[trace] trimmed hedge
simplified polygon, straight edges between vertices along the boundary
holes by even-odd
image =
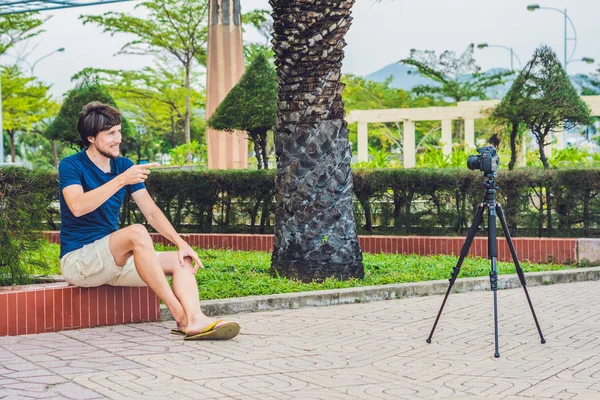
[[[31,283],[30,270],[33,266],[42,271],[46,270],[50,267],[40,258],[29,258],[31,254],[46,242],[41,232],[47,228],[50,217],[50,204],[56,196],[58,189],[56,176],[43,172],[14,167],[0,167],[0,286]]]
[[[355,217],[361,234],[465,235],[484,193],[481,185],[484,180],[481,173],[464,169],[383,169],[354,171]],[[272,233],[274,223],[274,171],[154,171],[147,181],[149,192],[174,226],[180,232]],[[600,237],[600,168],[558,170],[524,169],[500,172],[497,181],[500,187],[497,198],[504,208],[511,233],[515,236]],[[122,209],[121,225],[143,222],[143,217],[130,199]],[[57,176],[49,174],[45,180],[55,184]],[[56,186],[53,194],[57,199],[58,191]]]

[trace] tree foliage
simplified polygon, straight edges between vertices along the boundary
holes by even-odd
[[[520,103],[522,99],[519,98],[517,91],[511,88],[509,91],[497,106],[493,110],[490,117],[501,124],[509,126],[510,131],[509,138],[510,144],[511,158],[508,166],[509,170],[513,169],[516,163],[517,157],[517,141],[519,134],[523,133],[522,125],[525,110]]]
[[[264,54],[258,54],[243,75],[237,85],[233,87],[220,104],[207,122],[211,128],[230,132],[237,130],[242,130],[247,132],[250,140],[253,141],[259,169],[263,166],[268,169],[267,148],[267,133],[275,124],[277,88],[276,73],[274,68],[268,61]]]
[[[544,146],[551,144],[551,133],[558,130],[569,129],[578,125],[590,122],[590,110],[577,93],[553,50],[547,46],[542,46],[535,50],[533,56],[520,73],[501,103],[497,114],[512,123],[524,123],[534,135],[539,146],[539,157],[545,169],[550,167],[544,150]]]
[[[473,57],[473,43],[461,54],[457,55],[454,51],[445,51],[439,56],[433,51],[412,49],[409,58],[401,60],[400,62],[415,67],[420,75],[427,77],[435,81],[436,85],[418,85],[412,89],[415,93],[434,97],[444,101],[449,99],[453,102],[481,99],[486,99],[486,89],[505,83],[506,79],[512,72],[508,71],[490,74],[480,72],[480,68]]]
[[[144,8],[148,13],[148,17],[144,18],[137,17],[123,13],[110,12],[96,16],[87,15],[82,17],[84,24],[95,23],[111,34],[124,33],[134,35],[136,38],[128,42],[121,48],[120,53],[127,54],[151,54],[168,55],[178,61],[184,68],[184,87],[187,92],[184,125],[185,143],[191,143],[191,79],[193,63],[197,62],[201,65],[206,65],[206,44],[208,35],[207,22],[208,2],[193,0],[158,0],[143,2],[135,6]]]
[[[263,9],[255,9],[241,15],[243,23],[242,27],[245,33],[246,31],[246,27],[249,26],[253,27],[260,35],[263,39],[263,42],[244,42],[244,57],[246,66],[249,66],[254,58],[259,54],[263,54],[270,60],[275,56],[270,45],[271,36],[273,31],[273,21],[270,15],[270,11]]]
[[[50,86],[42,84],[33,77],[29,77],[23,76],[23,72],[15,65],[8,67],[2,67],[1,75],[2,95],[2,127],[7,133],[9,137],[11,157],[14,163],[15,157],[15,137],[16,133],[25,134],[29,132],[39,123],[44,119],[52,115],[55,109],[54,104],[48,92]]]
[[[0,15],[0,55],[4,54],[9,49],[17,43],[36,36],[44,31],[39,27],[49,18],[43,19],[38,18],[38,13],[19,13],[17,14]]]
[[[78,117],[84,105],[92,101],[99,101],[117,108],[114,98],[107,91],[105,87],[96,81],[87,79],[82,79],[75,88],[68,92],[57,116],[49,126],[45,133],[46,137],[52,140],[59,140],[74,148],[82,148],[81,138],[77,130],[77,123]],[[125,116],[122,116],[122,126],[121,131],[124,138],[131,136],[133,130],[129,122]]]

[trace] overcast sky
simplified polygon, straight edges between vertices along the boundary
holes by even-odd
[[[509,0],[357,0],[353,8],[352,26],[346,37],[347,44],[343,72],[366,75],[408,56],[411,48],[462,52],[469,43],[486,43],[512,47],[524,65],[536,47],[543,43],[553,47],[562,61],[563,53],[563,15],[557,11],[547,10],[527,11],[526,6],[535,1]],[[32,64],[41,57],[62,46],[66,50],[42,60],[35,66],[35,75],[53,86],[52,92],[58,97],[72,87],[71,76],[85,67],[135,69],[152,64],[152,58],[142,56],[114,55],[131,38],[124,35],[109,36],[93,25],[84,26],[78,18],[82,14],[99,14],[109,11],[133,12],[138,0],[110,5],[81,7],[42,13],[52,17],[44,26],[47,31],[29,42],[27,47],[9,51],[14,55],[30,53],[26,59]],[[553,0],[538,3],[542,6],[566,9],[577,30],[577,46],[573,59],[592,57],[598,61],[593,65],[577,62],[569,64],[568,73],[588,73],[595,70],[600,59],[598,40],[600,36],[600,0]],[[489,48],[475,51],[476,60],[483,69],[511,66],[509,50],[498,48]],[[269,8],[268,0],[241,0],[242,8],[246,11],[256,8]],[[14,58],[4,54],[0,59],[0,63],[6,65],[14,62]],[[254,40],[261,40],[256,32],[248,32],[246,38]],[[568,41],[569,54],[574,41]],[[569,25],[568,37],[572,37],[573,33]]]

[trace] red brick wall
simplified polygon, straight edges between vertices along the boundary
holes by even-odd
[[[160,306],[158,297],[147,287],[122,287],[102,286],[94,288],[85,288],[70,286],[66,283],[7,287],[0,287],[0,336],[8,336],[59,331],[83,328],[95,326],[120,324],[130,322],[158,321],[160,317]]]
[[[424,255],[443,254],[459,254],[465,239],[464,237],[391,236],[359,236],[359,242],[363,251],[369,253],[391,253]],[[534,262],[546,263],[551,261],[557,263],[567,263],[576,261],[576,238],[512,238],[519,259]],[[241,250],[258,250],[270,252],[273,248],[273,235],[217,234],[183,234],[182,237],[192,245],[209,249],[210,248]],[[487,237],[476,237],[473,242],[469,254],[473,256],[487,257]],[[510,261],[511,257],[505,238],[498,238],[498,261]],[[158,234],[152,233],[155,243],[170,244],[165,238]],[[59,243],[59,237],[57,232],[49,232],[48,237],[52,242]]]

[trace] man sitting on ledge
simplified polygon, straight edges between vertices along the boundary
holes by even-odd
[[[128,158],[120,157],[119,147],[122,139],[121,130],[121,117],[118,110],[99,102],[92,102],[84,106],[79,116],[77,128],[85,149],[62,160],[59,166],[61,229],[60,235],[61,241],[60,267],[65,280],[73,285],[87,287],[99,286],[105,284],[115,286],[149,286],[166,305],[175,319],[178,327],[171,332],[183,335],[189,340],[214,339],[231,339],[237,335],[240,328],[237,323],[211,319],[202,313],[195,273],[202,264],[196,252],[180,237],[150,196],[143,183],[156,164],[135,165]],[[130,194],[151,226],[178,247],[178,251],[168,252],[155,252],[152,239],[143,225],[135,224],[119,230],[118,225],[120,211],[126,192]],[[172,275],[172,290],[165,275]]]

